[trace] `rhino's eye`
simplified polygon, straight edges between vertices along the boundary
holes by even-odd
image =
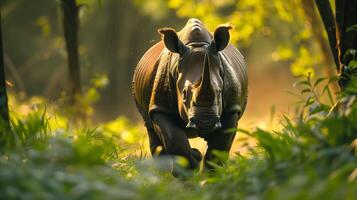
[[[183,103],[186,103],[187,101],[187,94],[188,90],[187,87],[185,87],[182,92],[182,97]]]

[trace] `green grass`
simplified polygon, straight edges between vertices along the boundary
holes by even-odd
[[[325,103],[316,92],[319,84],[308,79],[299,84],[305,86],[302,90],[307,99],[300,109],[297,117],[293,120],[284,116],[282,120],[283,128],[278,131],[269,131],[258,129],[251,131],[238,130],[240,134],[247,134],[258,142],[256,147],[250,149],[248,155],[243,156],[239,154],[232,157],[214,172],[208,174],[195,172],[190,179],[180,180],[172,177],[166,165],[166,170],[157,166],[168,163],[165,159],[155,161],[143,154],[141,138],[144,134],[141,129],[122,118],[92,129],[77,128],[69,127],[65,117],[51,117],[43,111],[34,111],[25,118],[13,120],[12,130],[6,137],[7,145],[3,147],[0,159],[0,199],[181,199],[307,199],[355,199],[357,195],[357,161],[356,156],[357,116],[357,103],[336,107],[331,113],[331,106]],[[357,85],[355,80],[345,94],[341,95],[341,105],[346,105],[356,97]],[[226,156],[218,153],[218,158]]]

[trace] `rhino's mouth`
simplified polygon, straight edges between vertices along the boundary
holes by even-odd
[[[206,131],[212,131],[221,128],[222,124],[221,126],[220,118],[218,114],[214,108],[210,107],[193,107],[191,113],[190,111],[188,122],[186,128],[199,130]]]

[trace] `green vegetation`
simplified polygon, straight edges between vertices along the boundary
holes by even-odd
[[[12,120],[12,132],[7,135],[8,144],[0,158],[0,198],[5,199],[148,199],[320,199],[352,199],[356,196],[357,176],[356,138],[357,126],[357,104],[352,104],[345,108],[332,108],[319,95],[319,86],[327,82],[324,78],[314,82],[308,77],[296,83],[302,86],[302,92],[306,97],[306,102],[299,111],[296,120],[291,120],[287,117],[283,117],[281,131],[267,131],[259,129],[252,131],[238,130],[240,134],[247,134],[258,142],[256,147],[251,147],[248,154],[243,156],[238,153],[213,173],[205,173],[195,172],[190,179],[182,180],[173,178],[169,172],[170,167],[165,159],[153,162],[152,158],[145,155],[146,150],[142,148],[146,141],[140,140],[144,134],[144,130],[131,124],[123,118],[104,124],[92,129],[87,129],[70,127],[67,118],[54,115],[39,106],[22,119],[18,118]],[[341,99],[354,99],[357,92],[357,82],[355,79],[345,94],[341,95]],[[157,167],[164,164],[167,167]],[[16,104],[11,100],[10,105]],[[328,94],[328,89],[323,90]]]
[[[1,14],[0,55],[0,115],[4,120],[0,122],[0,199],[180,199],[283,199],[355,199],[357,195],[357,79],[356,36],[356,15],[353,1],[343,0],[339,1],[315,0],[328,33],[328,38],[322,31],[322,24],[310,0],[285,1],[281,0],[215,0],[211,1],[175,0],[135,0],[129,1],[107,0],[39,0],[35,3],[24,0],[5,0],[0,3]],[[278,79],[275,70],[290,67],[285,76],[304,74],[296,84],[300,90],[297,95],[300,101],[295,117],[281,115],[281,128],[276,130],[255,129],[251,130],[238,129],[238,135],[243,135],[254,141],[255,146],[247,145],[248,153],[236,152],[227,159],[228,155],[216,151],[217,157],[222,160],[223,166],[217,166],[214,172],[187,172],[188,177],[180,179],[171,176],[172,160],[162,157],[153,159],[149,154],[145,128],[132,122],[124,116],[113,119],[120,113],[134,118],[136,112],[130,94],[130,84],[133,68],[142,54],[160,38],[155,29],[165,26],[182,27],[188,17],[199,17],[211,31],[219,24],[229,22],[235,26],[231,40],[245,55],[249,64],[251,83],[261,82],[261,75],[254,79],[256,73],[268,68],[272,73],[264,73],[264,79]],[[329,89],[336,85],[336,78],[312,79],[325,71],[325,75],[335,74],[331,71],[333,64],[337,65],[342,93],[336,95]],[[61,4],[70,2],[75,12],[61,13]],[[253,105],[262,104],[262,94],[258,94],[259,98],[250,98],[250,102],[255,101]],[[75,106],[68,106],[68,95],[77,102]],[[183,165],[188,163],[182,158],[176,158]],[[74,70],[66,75],[66,68]],[[339,46],[330,52],[329,47]],[[7,103],[6,90],[10,93]],[[66,93],[65,87],[73,88]],[[82,115],[76,119],[75,113]],[[79,62],[82,68],[79,74]],[[340,35],[335,35],[337,28]],[[96,120],[103,123],[92,123]]]

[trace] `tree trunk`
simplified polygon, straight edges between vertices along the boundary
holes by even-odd
[[[346,51],[350,50],[351,49],[357,49],[357,31],[347,31],[348,28],[354,25],[356,25],[357,27],[357,0],[340,0],[336,1],[336,21],[338,33],[338,46],[340,51],[339,54],[339,60],[342,65],[348,65],[351,59],[349,56],[345,56]]]
[[[5,76],[4,57],[3,47],[2,38],[2,28],[1,19],[2,21],[1,14],[1,6],[0,9],[0,120],[1,125],[6,129],[10,127],[9,120],[9,116],[8,105],[7,96],[6,81]]]
[[[72,105],[76,104],[76,100],[81,93],[80,67],[79,65],[78,44],[78,35],[79,21],[78,14],[79,8],[76,3],[76,0],[62,0],[63,22],[64,36],[65,40],[68,59],[69,75],[68,79],[69,83],[69,101]]]
[[[315,2],[319,11],[321,17],[324,24],[325,29],[327,33],[330,47],[332,54],[333,55],[337,71],[339,71],[338,51],[336,35],[336,28],[334,15],[330,5],[329,0],[315,0]]]
[[[336,17],[334,17],[330,4],[329,0],[314,0],[317,6],[329,37],[330,45],[332,51],[335,59],[336,64],[336,68],[340,76],[339,79],[339,84],[342,90],[348,85],[349,81],[352,76],[356,76],[356,68],[352,69],[348,66],[350,61],[355,56],[348,56],[347,52],[355,52],[357,49],[357,31],[347,31],[350,27],[357,24],[357,0],[335,0]]]
[[[340,63],[339,67],[340,77],[339,82],[342,89],[346,88],[352,77],[357,77],[357,68],[355,67],[349,66],[349,62],[356,56],[357,46],[357,30],[351,31],[347,30],[354,25],[357,26],[357,0],[339,0],[335,2],[336,16],[337,35],[337,39],[339,62]]]

